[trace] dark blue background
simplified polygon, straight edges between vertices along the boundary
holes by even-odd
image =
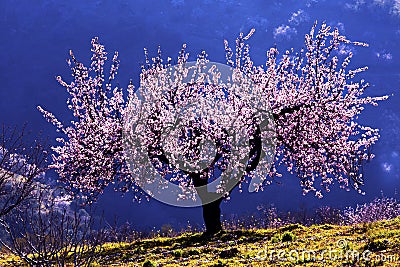
[[[65,102],[67,94],[53,77],[61,75],[68,81],[71,77],[66,61],[69,49],[73,50],[78,59],[88,64],[90,60],[90,39],[97,35],[110,53],[119,50],[121,63],[117,80],[124,88],[132,77],[137,86],[140,66],[144,59],[142,50],[146,46],[153,55],[160,44],[165,56],[176,57],[182,43],[187,43],[193,59],[203,48],[208,52],[210,60],[225,63],[223,39],[228,39],[232,44],[240,31],[248,32],[253,26],[257,31],[250,41],[255,62],[262,65],[266,50],[275,44],[282,51],[289,47],[300,48],[303,44],[304,36],[309,30],[315,20],[326,21],[329,25],[336,26],[351,40],[361,40],[370,44],[370,48],[356,48],[352,66],[368,65],[370,69],[361,76],[373,85],[366,92],[370,95],[394,94],[391,98],[377,107],[368,107],[360,118],[361,123],[381,129],[381,139],[373,149],[377,156],[365,167],[366,195],[362,196],[353,191],[349,192],[334,190],[319,201],[313,195],[303,196],[297,179],[286,174],[262,193],[254,194],[233,192],[232,200],[222,206],[224,215],[255,213],[257,205],[274,203],[280,209],[297,209],[301,206],[311,207],[323,205],[332,205],[342,207],[364,202],[382,194],[393,196],[400,187],[400,144],[400,107],[399,87],[400,75],[400,5],[394,1],[324,1],[320,0],[298,1],[255,1],[213,0],[191,1],[183,0],[161,1],[150,0],[140,1],[101,0],[97,1],[25,0],[18,1],[2,0],[0,4],[0,122],[10,125],[21,125],[28,121],[28,128],[35,134],[42,131],[53,140],[57,135],[53,126],[45,121],[36,109],[36,105],[41,105],[59,117],[64,122],[72,119]],[[107,192],[99,201],[109,219],[116,215],[122,220],[130,220],[133,225],[142,228],[158,227],[163,224],[185,225],[188,220],[194,223],[202,223],[201,210],[169,207],[154,200],[143,204],[132,203],[130,194],[121,197],[118,193]]]

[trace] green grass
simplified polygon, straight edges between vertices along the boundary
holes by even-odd
[[[275,229],[241,230],[225,231],[212,238],[204,238],[201,233],[186,233],[176,237],[161,237],[142,240],[131,243],[108,243],[103,245],[104,250],[93,266],[181,266],[295,266],[400,266],[400,217],[393,220],[351,226],[317,225],[306,227],[299,225],[290,225]],[[0,258],[0,266],[13,266],[18,259],[3,253]],[[365,250],[371,251],[369,255],[364,253],[365,259],[361,255]]]

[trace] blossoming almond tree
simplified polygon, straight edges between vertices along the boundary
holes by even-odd
[[[111,70],[106,80],[103,66],[107,58],[103,47],[96,38],[92,40],[92,62],[90,68],[86,67],[76,59],[72,51],[70,51],[71,59],[67,61],[71,68],[74,81],[68,84],[59,76],[55,78],[67,90],[71,97],[67,100],[68,108],[73,111],[75,119],[70,126],[65,126],[51,113],[38,106],[39,111],[43,113],[46,119],[51,122],[57,127],[57,131],[64,134],[56,140],[62,144],[54,148],[53,163],[50,167],[54,168],[59,174],[60,181],[65,183],[71,194],[84,198],[88,201],[92,201],[110,183],[118,179],[121,190],[127,191],[131,183],[131,177],[125,163],[125,159],[122,148],[122,115],[124,104],[122,89],[117,87],[113,88],[111,84],[115,77],[119,66],[118,53],[113,56]],[[128,89],[131,95],[133,87],[131,84]]]
[[[106,61],[106,53],[96,37],[92,42],[93,58],[89,69],[77,60],[71,51],[71,65],[74,81],[69,84],[57,77],[58,82],[71,94],[68,104],[76,119],[71,126],[65,126],[58,121],[53,114],[38,107],[45,117],[64,133],[65,137],[58,139],[62,144],[54,149],[53,164],[61,179],[74,192],[91,200],[110,183],[114,183],[119,190],[127,191],[132,187],[136,201],[145,195],[141,189],[146,182],[155,182],[144,175],[157,173],[165,180],[172,182],[180,191],[178,199],[200,197],[207,232],[213,234],[221,229],[220,216],[220,203],[236,186],[241,187],[242,182],[250,182],[250,187],[257,191],[270,183],[274,177],[279,176],[276,166],[284,164],[289,172],[298,175],[304,194],[313,191],[318,198],[336,181],[344,189],[354,188],[360,192],[363,184],[362,167],[364,162],[373,157],[369,150],[379,137],[378,130],[360,125],[356,120],[366,104],[374,105],[388,97],[362,97],[369,84],[354,79],[356,75],[368,68],[348,69],[353,53],[342,55],[339,51],[344,46],[368,46],[363,43],[349,41],[335,29],[323,24],[318,30],[315,24],[305,38],[305,47],[298,52],[287,51],[280,56],[276,47],[268,51],[265,66],[255,66],[249,54],[249,45],[245,43],[253,35],[253,30],[247,35],[240,34],[236,42],[235,54],[225,40],[227,64],[232,67],[232,77],[223,85],[214,83],[224,75],[215,67],[202,71],[209,61],[204,51],[199,55],[195,65],[188,64],[188,55],[183,46],[176,66],[171,66],[171,59],[164,65],[160,50],[158,56],[150,60],[145,49],[146,61],[141,74],[141,90],[135,94],[132,83],[128,87],[128,103],[123,97],[122,89],[111,85],[118,70],[117,52],[113,57],[110,74],[106,81],[103,66]],[[265,118],[272,118],[268,125],[273,125],[276,150],[271,161],[263,159],[267,152],[265,141],[270,137],[259,109],[270,111]],[[214,191],[210,191],[208,185],[228,171],[241,174],[238,180],[220,179]],[[140,141],[135,150],[123,151],[125,133],[138,137],[134,141]],[[128,163],[132,159],[142,159],[143,151],[153,170]],[[247,146],[235,148],[236,129],[247,139]],[[220,103],[220,109],[209,112],[210,103]],[[208,149],[211,142],[212,157],[202,154],[202,149]],[[167,187],[162,180],[158,180],[156,191]],[[164,132],[167,127],[180,123],[180,127]],[[235,87],[236,81],[241,81],[241,87]],[[174,70],[169,76],[164,74],[170,70]],[[153,196],[149,190],[144,190],[149,196]],[[143,110],[147,110],[147,116],[143,117]],[[228,127],[237,124],[233,131]],[[237,166],[234,171],[229,166]]]

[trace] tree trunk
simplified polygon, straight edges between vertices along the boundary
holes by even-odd
[[[213,235],[222,230],[220,205],[223,198],[223,194],[214,192],[209,192],[207,188],[208,182],[208,178],[201,178],[201,176],[208,177],[209,167],[199,172],[194,172],[182,171],[190,176],[193,182],[193,184],[202,202],[203,217],[206,228],[205,235]],[[260,127],[257,125],[253,138],[250,138],[249,142],[250,148],[249,159],[253,159],[248,164],[245,172],[248,173],[254,170],[258,164],[260,159],[262,144],[260,135],[261,135]],[[161,153],[152,153],[155,151],[159,152],[158,148],[148,147],[149,158],[157,158],[162,162],[169,165],[169,161],[164,152],[161,148]],[[222,156],[222,154],[217,154],[210,166],[213,166]],[[240,183],[240,180],[232,182],[236,183],[228,188],[230,188],[229,193]],[[217,146],[223,150],[222,143],[218,143]]]
[[[203,216],[204,221],[206,228],[205,235],[213,235],[222,230],[221,217],[221,212],[220,205],[222,201],[222,195],[214,192],[209,192],[207,189],[208,180],[200,178],[200,174],[196,173],[191,173],[190,175],[192,179],[197,192],[202,202]],[[215,199],[214,201],[210,202],[211,199]]]
[[[220,205],[222,201],[222,197],[213,202],[206,204],[202,205],[203,213],[203,217],[206,228],[206,232],[204,232],[208,235],[213,235],[222,230],[221,217],[221,212]]]

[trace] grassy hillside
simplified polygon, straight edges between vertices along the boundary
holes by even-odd
[[[186,233],[177,237],[169,238],[162,237],[142,240],[131,243],[108,243],[103,245],[101,255],[93,266],[212,266],[334,266],[400,266],[400,217],[393,220],[351,226],[317,225],[306,227],[297,224],[289,225],[276,229],[245,230],[224,232],[212,238],[204,238],[201,233]],[[14,257],[3,254],[0,258],[0,266],[24,266]]]

